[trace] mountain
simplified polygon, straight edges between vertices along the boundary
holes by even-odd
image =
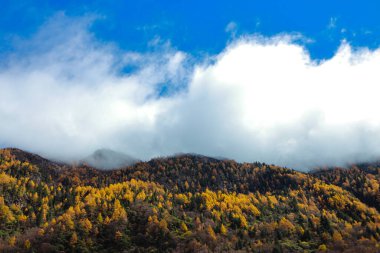
[[[348,168],[330,168],[321,170],[317,170],[311,173],[321,180],[327,183],[336,185],[344,189],[349,191],[366,204],[371,207],[373,207],[380,211],[380,192],[379,188],[380,176],[380,162],[374,162],[372,163],[368,163],[356,164],[352,165]]]
[[[380,216],[378,207],[373,197],[379,194],[379,168],[377,164],[365,166],[354,166],[346,170],[334,168],[306,173],[263,163],[238,163],[232,160],[220,160],[200,155],[182,154],[171,157],[153,159],[147,162],[139,162],[116,170],[99,170],[86,164],[72,165],[59,164],[21,150],[5,149],[0,151],[0,252],[380,252]]]
[[[91,155],[84,159],[83,160],[82,162],[99,169],[115,169],[128,166],[135,164],[138,160],[130,156],[123,153],[114,151],[109,149],[100,149],[98,150],[97,150]]]
[[[5,151],[9,151],[11,155],[15,157],[18,160],[22,162],[28,162],[37,165],[41,168],[48,168],[52,169],[53,168],[59,170],[63,165],[63,163],[60,163],[49,160],[38,155],[15,148],[7,148],[3,150]]]

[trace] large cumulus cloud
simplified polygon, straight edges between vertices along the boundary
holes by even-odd
[[[82,158],[98,148],[105,147],[124,152],[142,159],[182,152],[193,152],[207,155],[228,157],[242,161],[261,161],[303,169],[324,165],[342,165],[346,163],[376,159],[380,157],[380,103],[378,98],[380,81],[380,50],[353,49],[345,41],[332,58],[317,62],[311,59],[303,46],[294,42],[291,36],[284,35],[270,38],[248,36],[237,39],[226,47],[220,54],[196,61],[185,52],[176,51],[167,44],[162,44],[150,53],[122,52],[113,45],[99,42],[88,30],[92,19],[72,19],[58,15],[48,22],[31,38],[16,43],[14,52],[5,56],[0,68],[0,143],[4,146],[14,146],[38,152],[51,158],[67,160]]]

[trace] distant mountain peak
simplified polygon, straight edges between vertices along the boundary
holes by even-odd
[[[139,161],[138,160],[138,159],[123,153],[115,151],[110,149],[103,148],[97,150],[91,155],[82,160],[82,162],[99,169],[115,169],[132,165]]]

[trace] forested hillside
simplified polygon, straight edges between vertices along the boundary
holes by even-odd
[[[100,171],[84,164],[73,166],[52,162],[33,154],[15,149],[2,149],[0,153],[0,252],[380,252],[379,169],[376,164],[343,169],[320,170],[312,173],[304,173],[285,168],[259,163],[239,163],[229,160],[221,160],[195,155],[183,155],[175,157],[154,159],[148,162],[139,162],[133,166],[111,171]]]
[[[369,164],[362,164],[354,165],[347,169],[343,168],[334,168],[316,171],[313,174],[325,182],[337,185],[351,192],[362,201],[371,207],[375,207],[380,212],[380,193],[379,189],[380,177],[380,163],[371,163]]]

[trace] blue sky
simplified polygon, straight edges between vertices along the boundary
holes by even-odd
[[[303,169],[327,165],[344,165],[348,163],[380,159],[380,101],[378,97],[380,90],[380,20],[378,13],[380,1],[336,1],[167,1],[11,1],[3,0],[0,10],[0,147],[16,147],[38,153],[52,159],[68,161],[80,159],[100,148],[109,148],[143,159],[183,152],[231,158],[243,162],[259,161]]]
[[[214,54],[222,51],[232,36],[257,33],[267,36],[283,33],[300,33],[310,40],[307,46],[313,58],[330,58],[334,53],[344,38],[354,46],[364,46],[376,49],[380,42],[380,22],[378,14],[380,7],[380,1],[356,1],[350,0],[326,1],[296,1],[292,0],[262,1],[189,1],[185,0],[171,1],[167,0],[159,1],[147,0],[131,1],[23,1],[3,0],[0,12],[0,47],[2,51],[11,50],[14,37],[24,38],[30,36],[53,15],[58,12],[64,12],[67,16],[76,17],[87,15],[94,15],[98,17],[90,29],[100,41],[114,42],[119,47],[125,50],[144,51],[153,49],[148,45],[150,41],[159,38],[164,41],[170,41],[172,47],[195,55]],[[231,21],[235,24],[230,31],[226,32],[226,28]]]

